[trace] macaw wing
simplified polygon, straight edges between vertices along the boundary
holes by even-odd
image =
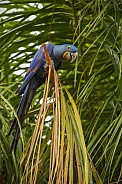
[[[26,86],[35,74],[40,67],[44,68],[46,63],[45,54],[43,49],[43,45],[36,53],[34,56],[34,57],[30,65],[30,67],[29,67],[25,76],[23,84],[22,84],[18,90],[18,93],[19,95],[22,94]],[[46,47],[49,54],[51,56],[53,49],[54,45],[52,44],[47,44]]]
[[[37,67],[39,68],[40,67],[43,65],[45,65],[46,61],[45,60],[45,55],[44,50],[42,45],[39,50],[38,50],[34,56],[34,57],[30,65],[30,67],[29,67],[25,77],[29,74],[28,73],[32,72],[30,71]],[[49,54],[51,56],[53,48],[54,48],[54,45],[50,43],[45,45],[47,46],[46,47]]]

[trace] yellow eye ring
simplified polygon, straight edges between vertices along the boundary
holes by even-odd
[[[67,46],[68,51],[70,48],[70,46]]]

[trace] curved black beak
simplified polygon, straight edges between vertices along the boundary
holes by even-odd
[[[66,60],[70,60],[71,62],[71,63],[77,59],[78,54],[77,50],[76,52],[70,52],[66,51],[63,55],[63,59]]]
[[[71,63],[77,59],[78,54],[77,50],[75,53],[70,53],[71,59]]]

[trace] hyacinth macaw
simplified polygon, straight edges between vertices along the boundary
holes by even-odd
[[[36,53],[29,67],[25,76],[24,81],[18,90],[18,95],[22,95],[22,97],[17,110],[17,115],[20,122],[21,127],[23,123],[30,106],[33,98],[38,87],[42,85],[45,82],[47,75],[45,75],[45,71],[46,63],[45,55],[43,46],[41,46],[39,50]],[[63,60],[68,60],[72,62],[77,59],[78,51],[76,47],[70,44],[56,45],[51,44],[53,43],[48,43],[47,45],[46,43],[46,48],[48,52],[48,53],[52,60],[56,71],[60,68],[61,65]],[[10,152],[13,150],[16,151],[16,149],[19,137],[20,131],[20,130],[17,119],[15,116],[9,131],[8,134],[9,136],[14,128],[15,128],[14,137],[11,145]]]

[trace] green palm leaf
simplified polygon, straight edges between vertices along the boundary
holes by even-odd
[[[58,78],[62,82],[56,85],[61,93],[49,90],[48,97],[54,92],[55,96],[59,94],[61,100],[56,104],[55,100],[51,101],[49,108],[46,112],[41,134],[37,134],[41,139],[40,149],[38,158],[38,151],[36,147],[28,162],[28,168],[26,173],[27,179],[34,176],[36,183],[62,183],[112,183],[121,181],[121,164],[122,154],[121,150],[122,126],[121,127],[122,85],[121,73],[122,67],[122,32],[121,1],[100,1],[94,0],[90,1],[86,0],[84,1],[64,0],[54,1],[20,0],[0,1],[0,80],[0,111],[0,177],[4,175],[4,180],[8,183],[20,183],[21,179],[26,179],[23,175],[29,152],[29,146],[34,129],[37,125],[37,117],[43,97],[44,91],[44,86],[41,86],[36,94],[28,114],[21,132],[21,137],[23,141],[19,140],[18,148],[16,154],[9,155],[9,147],[12,137],[6,137],[11,121],[16,114],[15,112],[21,98],[16,96],[16,90],[21,84],[25,73],[31,61],[34,54],[42,43],[49,41],[55,44],[69,43],[73,43],[79,48],[79,56],[77,62],[71,64],[64,62],[60,71],[58,71]],[[56,110],[60,105],[60,112],[55,116]],[[58,118],[58,124],[53,123],[55,118]],[[22,153],[22,143],[26,149]],[[55,147],[51,145],[57,140]],[[36,170],[33,163],[36,163]],[[55,154],[56,150],[57,156]]]

